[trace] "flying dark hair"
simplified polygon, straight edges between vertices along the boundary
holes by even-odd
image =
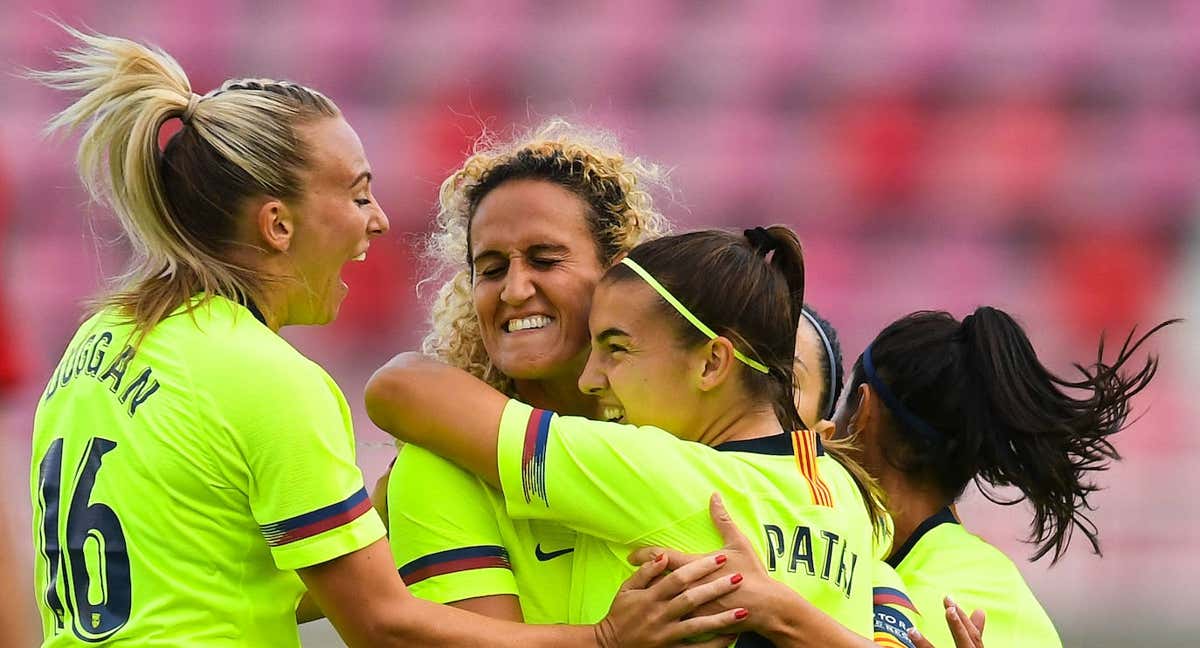
[[[841,395],[845,378],[843,355],[837,331],[829,321],[824,318],[810,304],[804,304],[801,318],[814,328],[821,343],[820,353],[821,391],[818,401],[818,415],[827,420],[832,420],[834,410]],[[815,421],[806,423],[815,424]]]
[[[1087,498],[1100,487],[1086,478],[1120,458],[1109,437],[1125,427],[1132,397],[1144,389],[1156,374],[1159,361],[1151,354],[1135,372],[1127,370],[1134,353],[1153,333],[1177,320],[1160,323],[1135,341],[1131,330],[1111,364],[1105,362],[1103,337],[1093,364],[1073,364],[1082,376],[1073,381],[1054,375],[1041,364],[1023,328],[1004,311],[983,306],[960,322],[946,312],[919,311],[906,316],[884,328],[853,366],[851,394],[867,383],[885,407],[885,436],[880,440],[886,460],[913,480],[934,485],[952,502],[973,479],[987,499],[1005,506],[1028,500],[1035,511],[1028,540],[1036,546],[1032,561],[1052,551],[1054,563],[1064,554],[1076,527],[1084,533],[1095,553],[1100,554],[1097,528],[1086,513],[1094,508]],[[996,493],[995,487],[1014,486],[1022,493],[1010,500]]]

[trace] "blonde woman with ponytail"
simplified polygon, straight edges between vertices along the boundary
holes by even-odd
[[[296,609],[305,589],[350,646],[448,646],[671,645],[686,635],[732,622],[732,612],[678,622],[697,603],[730,590],[706,585],[681,604],[674,596],[715,564],[648,583],[663,564],[644,569],[609,618],[597,626],[536,627],[494,621],[412,598],[395,571],[379,518],[371,508],[356,465],[349,409],[335,381],[276,334],[283,325],[329,323],[348,290],[339,275],[345,264],[365,259],[370,242],[388,230],[388,219],[371,194],[372,171],[358,138],[333,102],[310,87],[264,79],[231,80],[205,96],[194,93],[181,67],[167,53],[126,40],[67,29],[78,45],[63,54],[64,69],[30,74],[51,87],[83,94],[50,121],[50,130],[85,129],[77,156],[80,175],[91,196],[114,211],[134,249],[133,261],[78,328],[39,403],[34,429],[30,487],[34,510],[37,597],[46,646],[108,645],[167,646],[299,646]],[[160,151],[159,130],[172,119],[182,120],[182,129]]]

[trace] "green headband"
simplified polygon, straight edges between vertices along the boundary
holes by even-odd
[[[620,262],[633,270],[664,299],[701,332],[710,339],[715,339],[719,336],[698,318],[649,273],[632,259],[626,257]],[[734,347],[733,353],[736,358],[748,366],[764,374],[769,374],[768,366],[748,357]]]

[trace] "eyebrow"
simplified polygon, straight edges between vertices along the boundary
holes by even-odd
[[[503,258],[504,256],[502,253],[496,250],[486,250],[477,254],[476,254],[472,260],[472,265],[477,265],[480,261],[491,258],[498,257]]]
[[[365,178],[369,184],[372,179],[372,173],[369,171],[363,171],[355,177],[354,181],[348,187],[353,188],[356,186]]]
[[[536,244],[524,249],[526,256],[549,253],[554,254],[564,254],[570,251],[567,246],[558,244]],[[472,260],[473,265],[481,261],[481,260],[495,256],[505,256],[502,252],[492,249],[487,249],[476,254]]]
[[[621,329],[614,327],[609,327],[595,336],[595,342],[603,344],[615,337],[632,337],[630,334]]]
[[[538,244],[531,246],[526,250],[527,254],[546,253],[564,253],[569,252],[569,248],[567,246],[559,244]]]

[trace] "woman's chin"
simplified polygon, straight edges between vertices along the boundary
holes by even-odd
[[[494,366],[507,376],[515,380],[521,380],[532,381],[557,379],[569,372],[574,365],[572,356],[556,357],[547,354],[534,357],[509,357],[503,358],[498,362],[493,358]]]

